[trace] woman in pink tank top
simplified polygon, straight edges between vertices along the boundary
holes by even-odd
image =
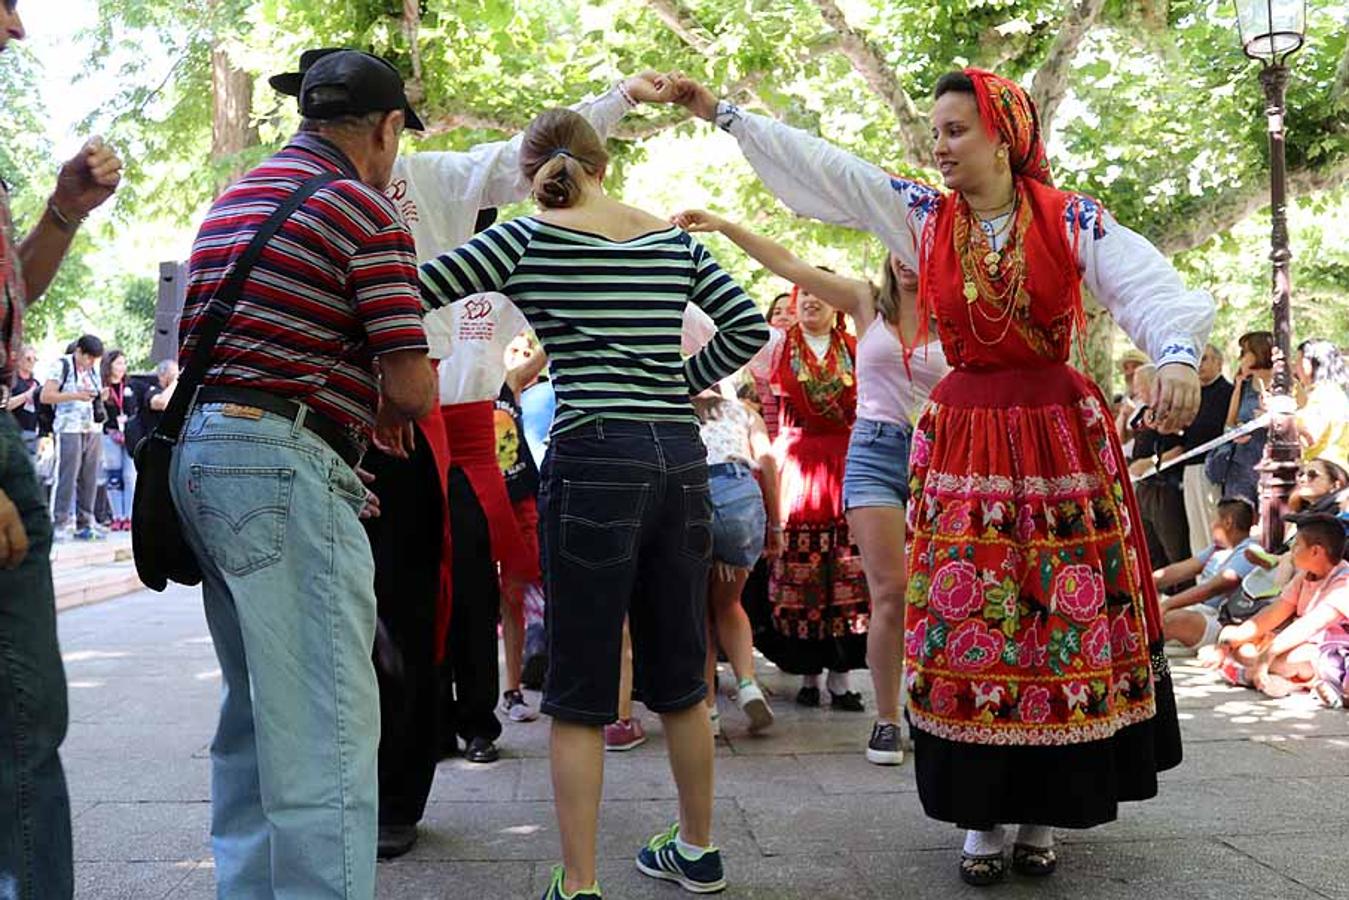
[[[909,500],[908,461],[912,425],[934,385],[949,370],[939,342],[934,342],[916,350],[906,366],[905,347],[919,331],[916,308],[917,275],[888,255],[879,288],[867,281],[844,277],[808,264],[772,240],[706,212],[695,209],[675,215],[674,222],[689,231],[716,231],[725,235],[770,270],[853,318],[859,338],[856,352],[857,414],[849,445],[843,486],[845,511],[851,535],[860,551],[872,607],[867,640],[867,660],[877,698],[877,715],[866,750],[868,760],[881,766],[902,763],[899,711],[904,602],[907,585],[905,562],[905,507]]]

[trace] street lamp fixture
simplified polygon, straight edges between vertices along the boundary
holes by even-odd
[[[1236,0],[1240,37],[1245,55],[1261,63],[1260,80],[1265,93],[1267,126],[1270,149],[1272,300],[1274,342],[1282,358],[1276,366],[1267,406],[1271,419],[1260,470],[1259,491],[1263,546],[1272,552],[1283,543],[1284,520],[1302,453],[1295,422],[1296,404],[1291,391],[1291,306],[1290,252],[1286,216],[1285,95],[1288,78],[1287,59],[1305,43],[1306,0]]]

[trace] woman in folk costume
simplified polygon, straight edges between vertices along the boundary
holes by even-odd
[[[862,711],[861,697],[849,684],[848,671],[865,667],[870,600],[859,554],[844,517],[842,481],[851,428],[856,416],[856,340],[845,331],[843,316],[820,298],[794,286],[791,300],[799,320],[787,330],[772,328],[770,340],[748,367],[755,376],[768,379],[779,400],[779,432],[774,445],[780,474],[779,489],[784,551],[772,564],[769,585],[773,627],[758,630],[759,649],[785,672],[804,676],[796,703],[806,706],[820,705],[819,674],[828,669],[827,685],[833,708]]]
[[[1151,413],[1164,431],[1187,425],[1198,407],[1196,365],[1214,316],[1211,297],[1186,290],[1174,270],[1147,241],[1120,225],[1092,199],[1053,188],[1033,103],[1019,86],[992,73],[970,69],[940,78],[932,114],[938,166],[950,193],[897,177],[805,133],[719,102],[701,86],[685,82],[680,101],[730,132],[767,186],[798,213],[875,232],[902,261],[920,271],[920,306],[932,315],[953,372],[937,386],[914,434],[912,451],[906,665],[921,800],[928,815],[969,828],[959,871],[972,884],[994,883],[1005,875],[1004,823],[1019,823],[1012,865],[1028,875],[1046,875],[1056,868],[1051,827],[1086,828],[1115,819],[1119,802],[1155,796],[1158,772],[1179,764],[1180,742],[1170,678],[1162,653],[1157,597],[1125,463],[1098,388],[1067,364],[1073,329],[1082,327],[1081,280],[1160,370]]]

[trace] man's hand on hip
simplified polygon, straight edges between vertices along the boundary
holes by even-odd
[[[22,563],[28,552],[29,544],[25,528],[16,506],[4,492],[0,490],[0,568],[15,569]]]

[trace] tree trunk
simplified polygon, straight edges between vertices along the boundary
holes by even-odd
[[[258,144],[259,138],[257,128],[251,117],[251,105],[253,82],[251,75],[233,65],[225,48],[218,44],[212,49],[211,59],[212,83],[212,139],[211,160],[217,172],[215,196],[244,174],[245,162],[241,156],[244,151]]]
[[[1112,396],[1114,371],[1113,350],[1115,328],[1113,320],[1105,309],[1088,292],[1083,291],[1083,300],[1087,326],[1083,341],[1085,356],[1075,347],[1074,354],[1078,367],[1097,384],[1108,399]]]

